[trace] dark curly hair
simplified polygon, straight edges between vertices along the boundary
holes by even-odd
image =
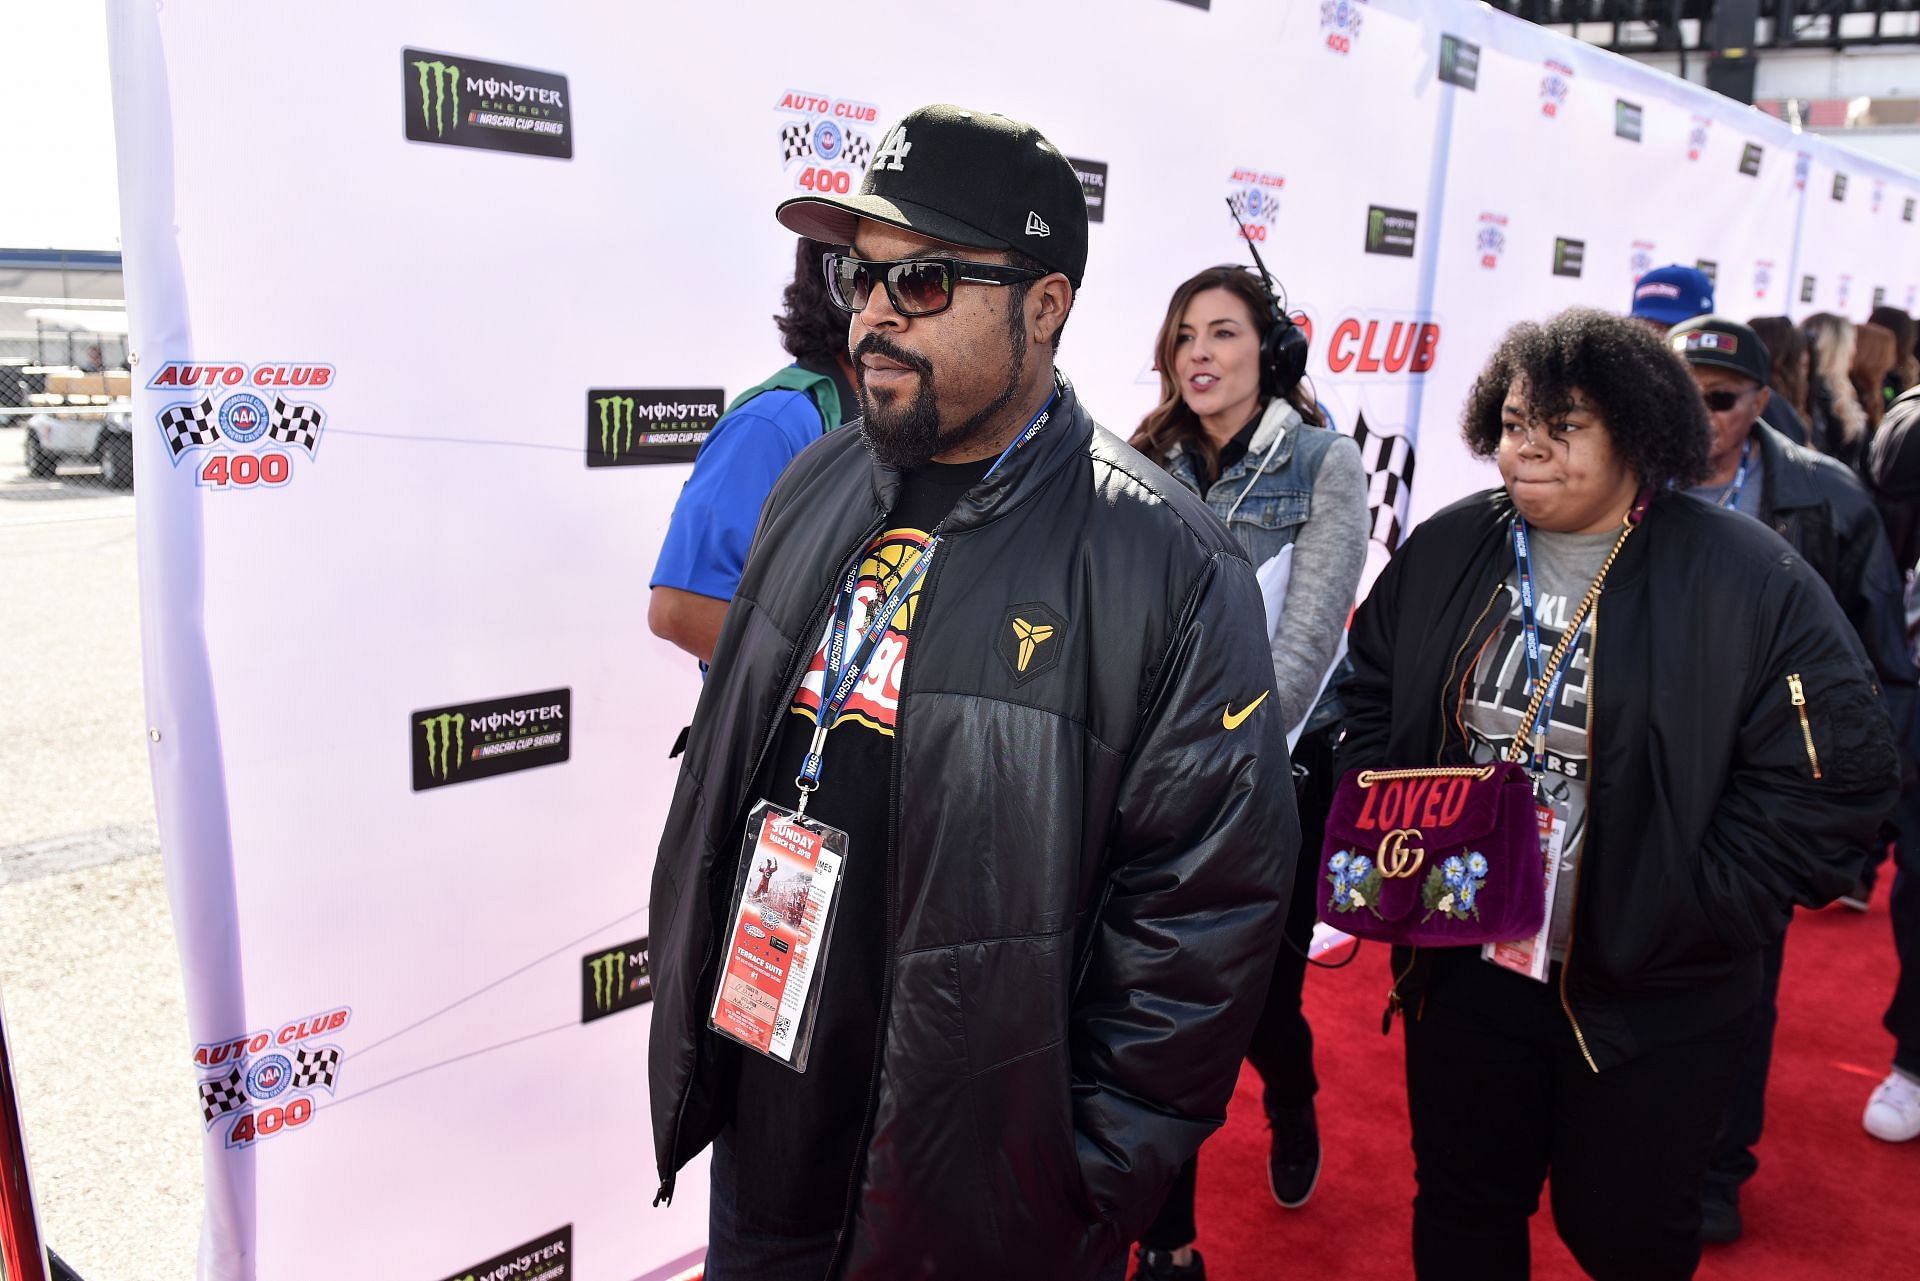
[[[1646,324],[1610,313],[1576,307],[1541,324],[1528,322],[1512,327],[1472,386],[1463,416],[1463,435],[1472,453],[1484,459],[1496,456],[1502,436],[1503,406],[1510,384],[1517,378],[1525,381],[1531,418],[1554,423],[1569,409],[1575,392],[1582,394],[1604,420],[1613,447],[1642,483],[1659,488],[1690,485],[1706,475],[1710,433],[1702,396],[1685,363]]]
[[[827,292],[822,256],[835,247],[802,237],[796,245],[794,276],[782,293],[782,312],[774,317],[786,351],[796,359],[830,366],[847,355],[850,315],[833,305]]]

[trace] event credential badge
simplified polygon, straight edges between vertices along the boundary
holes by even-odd
[[[1489,943],[1482,946],[1483,959],[1541,982],[1547,981],[1550,958],[1548,942],[1553,921],[1555,895],[1567,829],[1567,819],[1550,804],[1540,804],[1536,809],[1544,865],[1544,891],[1546,910],[1538,933],[1529,939]]]
[[[744,870],[734,889],[735,908],[710,1020],[710,1028],[803,1073],[818,1007],[819,973],[825,962],[848,840],[846,833],[763,800],[749,814],[744,841]]]

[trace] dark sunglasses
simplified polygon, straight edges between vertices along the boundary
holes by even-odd
[[[1714,412],[1726,412],[1732,409],[1744,399],[1757,391],[1758,387],[1751,387],[1740,391],[1717,390],[1703,393],[1703,399],[1707,407]]]
[[[980,263],[941,257],[914,258],[889,261],[866,260],[837,252],[827,252],[822,259],[830,299],[839,309],[856,314],[866,307],[876,284],[882,284],[895,311],[903,317],[918,317],[936,314],[950,307],[957,282],[1005,285],[1041,278],[1045,272],[999,264]]]

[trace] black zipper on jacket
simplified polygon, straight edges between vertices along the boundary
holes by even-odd
[[[911,639],[901,660],[899,701],[897,706],[888,797],[888,833],[885,855],[885,888],[886,922],[883,958],[882,997],[860,1133],[855,1144],[855,1162],[850,1172],[842,1219],[834,1251],[824,1276],[830,1281],[836,1276],[847,1251],[858,1192],[866,1161],[866,1148],[871,1138],[894,983],[897,922],[897,855],[901,754],[909,702],[908,678],[913,649]],[[934,564],[912,600],[913,624],[923,625],[937,580],[946,563],[944,559]]]
[[[753,802],[752,789],[754,781],[758,779],[813,652],[813,639],[819,631],[813,625],[829,607],[852,557],[862,556],[885,520],[884,512],[864,531],[849,554],[843,556],[827,590],[811,610],[781,686],[782,691],[768,725],[748,779],[748,795],[729,830],[744,830],[747,814]],[[652,1205],[670,1204],[677,1176],[680,1138],[686,1104],[698,1073],[705,1028],[695,1027],[695,1062],[676,1106],[672,1141],[669,1147],[669,1161],[677,1163],[665,1173]],[[710,928],[703,949],[696,994],[704,987],[707,970],[714,957],[716,939]]]

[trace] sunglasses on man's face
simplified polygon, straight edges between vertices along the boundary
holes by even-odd
[[[858,313],[866,308],[876,284],[882,285],[895,311],[903,317],[929,316],[944,311],[951,305],[955,287],[959,282],[1005,285],[1041,278],[1045,272],[999,264],[981,263],[942,257],[915,258],[886,261],[866,260],[835,251],[822,255],[830,300],[845,312]]]
[[[1723,413],[1731,410],[1743,400],[1757,391],[1758,387],[1750,387],[1740,391],[1718,390],[1703,392],[1703,400],[1710,411]]]

